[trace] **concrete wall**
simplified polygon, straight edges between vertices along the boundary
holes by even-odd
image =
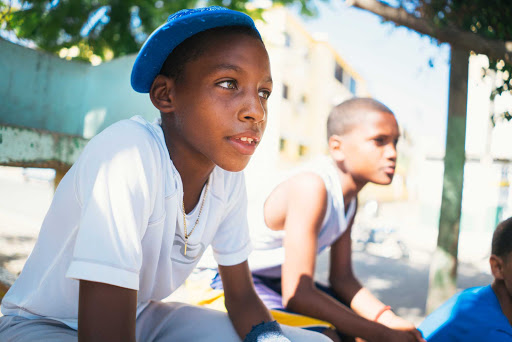
[[[135,115],[140,115],[150,120],[160,115],[151,102],[148,94],[141,94],[136,92],[131,88],[130,81],[130,74],[135,59],[135,55],[121,57],[95,67],[90,67],[88,75],[88,95],[86,100],[87,110],[83,118],[84,124],[83,133],[85,137],[90,138],[113,123],[126,118],[129,118]]]
[[[94,67],[87,63],[63,60],[51,54],[22,47],[4,40],[0,39],[0,96],[1,100],[0,113],[0,124],[21,126],[90,138],[113,122],[139,114],[147,118],[152,118],[159,115],[150,102],[147,94],[139,94],[132,90],[129,82],[130,72],[135,56],[125,57]]]
[[[84,101],[87,91],[87,73],[89,68],[88,64],[76,62],[69,62],[49,54],[22,47],[0,39],[0,96],[2,104],[0,108],[0,124],[10,124],[76,135],[81,135],[83,128]]]

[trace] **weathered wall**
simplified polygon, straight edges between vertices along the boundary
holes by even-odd
[[[135,56],[124,57],[95,67],[83,62],[68,61],[47,53],[22,47],[4,40],[0,39],[0,124],[14,125],[46,130],[59,133],[82,136],[89,138],[114,122],[138,114],[151,118],[159,115],[150,102],[147,94],[138,94],[131,89],[129,81],[131,69]]]
[[[71,63],[49,54],[22,47],[0,39],[0,97],[2,104],[0,108],[0,123],[16,125],[76,135],[81,135],[83,128],[83,121],[84,107],[87,89],[87,73],[90,65],[78,62]]]
[[[160,115],[152,104],[148,94],[141,94],[136,92],[131,88],[130,81],[130,73],[135,59],[135,55],[121,57],[95,67],[91,66],[88,73],[88,88],[86,106],[87,111],[84,117],[84,129],[83,133],[86,138],[91,137],[113,123],[123,119],[131,117],[135,115],[140,115],[150,120]]]

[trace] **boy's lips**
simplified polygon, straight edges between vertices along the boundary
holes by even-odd
[[[253,132],[247,132],[239,134],[227,138],[228,140],[238,152],[244,155],[252,155],[255,151],[256,147],[259,143],[261,139],[260,135],[256,134]]]
[[[393,175],[394,175],[396,166],[387,166],[383,168],[383,170],[386,174]]]

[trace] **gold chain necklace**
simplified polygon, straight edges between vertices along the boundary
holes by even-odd
[[[192,234],[196,227],[199,221],[200,217],[205,201],[209,186],[209,178],[206,184],[205,190],[202,201],[198,216],[192,229],[189,234],[187,231],[186,216],[185,211],[184,200],[183,198],[182,205],[182,211],[183,217],[184,231],[185,243],[184,254],[186,257],[187,249],[188,239]]]

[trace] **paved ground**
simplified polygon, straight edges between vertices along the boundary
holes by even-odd
[[[430,256],[436,245],[436,227],[429,227],[415,221],[418,204],[405,202],[385,205],[381,208],[377,221],[386,226],[393,225],[397,238],[403,242],[410,254],[408,259],[396,259],[397,253],[392,252],[394,246],[368,245],[368,251],[355,251],[353,257],[355,272],[361,281],[365,285],[384,302],[390,305],[401,315],[416,323],[420,323],[425,314],[424,310],[427,293]],[[53,185],[48,179],[50,175],[42,173],[26,175],[20,169],[0,167],[0,264],[14,274],[19,274],[37,238],[39,227],[50,204],[53,192]],[[460,241],[460,262],[457,287],[462,288],[487,284],[491,281],[486,260],[489,250],[490,233],[461,233]],[[320,256],[317,268],[317,277],[324,282],[327,278],[328,255]],[[365,222],[361,219],[359,223],[361,227]]]

